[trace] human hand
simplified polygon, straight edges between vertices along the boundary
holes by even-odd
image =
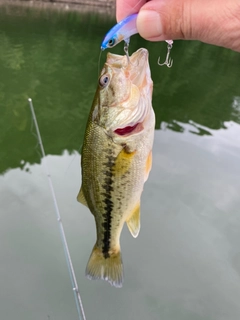
[[[131,14],[139,12],[137,20],[137,28],[140,35],[144,38],[150,41],[158,41],[170,39],[178,39],[199,40],[211,44],[222,46],[240,52],[240,0],[149,0],[116,0],[117,12],[117,20],[119,21]]]

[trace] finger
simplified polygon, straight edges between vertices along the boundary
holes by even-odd
[[[118,22],[129,15],[139,12],[140,8],[148,1],[146,0],[116,0],[116,17]]]
[[[144,4],[138,15],[137,22],[137,27],[140,35],[148,40],[155,41],[170,39],[196,39],[205,42],[226,47],[240,52],[240,4],[239,0],[180,0],[154,0]]]

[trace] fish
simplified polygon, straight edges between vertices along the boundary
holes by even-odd
[[[122,287],[123,281],[123,266],[120,245],[120,235],[125,222],[130,232],[135,239],[138,235],[140,230],[140,200],[144,184],[148,178],[152,163],[152,151],[155,123],[155,116],[152,106],[152,94],[153,84],[148,59],[148,51],[144,48],[140,48],[129,57],[108,53],[106,61],[100,74],[99,80],[87,123],[82,149],[81,161],[82,181],[81,187],[77,197],[78,201],[87,206],[94,217],[96,226],[96,241],[86,267],[86,276],[90,279],[101,279],[105,280],[115,287]]]
[[[128,16],[115,25],[108,31],[103,40],[100,47],[102,51],[106,49],[111,48],[115,46],[122,41],[125,41],[127,45],[129,45],[130,37],[133,35],[138,33],[136,22],[137,20],[138,13],[135,13]],[[173,46],[173,40],[165,40],[165,42],[167,42],[169,46]]]

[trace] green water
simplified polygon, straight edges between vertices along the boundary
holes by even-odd
[[[132,239],[127,230],[123,230],[121,241],[125,271],[124,287],[118,290],[102,282],[90,281],[84,278],[85,266],[95,240],[95,228],[92,216],[85,207],[75,201],[80,184],[80,150],[87,118],[97,83],[99,47],[104,34],[115,22],[114,17],[101,15],[96,12],[86,13],[5,6],[0,6],[0,245],[0,318],[5,320],[78,319],[50,193],[31,119],[27,98],[32,97],[42,136],[48,163],[60,208],[87,318],[102,320],[114,319],[207,320],[238,320],[240,316],[240,196],[240,66],[240,54],[229,50],[195,42],[175,41],[172,52],[174,63],[171,69],[157,66],[158,55],[164,58],[166,51],[166,43],[148,43],[137,36],[131,38],[130,52],[145,46],[149,51],[152,76],[154,84],[153,104],[156,115],[156,128],[153,155],[153,168],[143,193],[141,210],[142,229],[137,240]],[[120,44],[113,52],[124,53]],[[101,58],[101,66],[105,58],[105,51]]]

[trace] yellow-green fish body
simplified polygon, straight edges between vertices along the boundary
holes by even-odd
[[[86,270],[87,276],[91,279],[103,279],[118,287],[122,286],[123,278],[123,268],[120,249],[120,235],[125,221],[132,235],[137,238],[140,228],[140,199],[144,183],[147,179],[151,166],[151,156],[154,133],[155,118],[151,103],[152,95],[152,83],[148,61],[148,50],[140,49],[131,56],[129,62],[126,56],[121,56],[108,53],[107,60],[100,75],[99,84],[88,120],[82,151],[81,165],[82,169],[82,185],[77,199],[87,206],[94,216],[97,230],[97,240],[89,260]]]

